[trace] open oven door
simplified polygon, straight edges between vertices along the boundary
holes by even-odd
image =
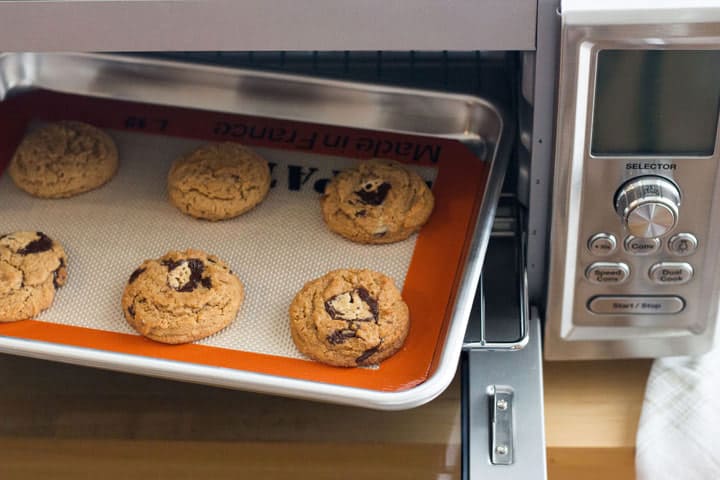
[[[463,401],[463,478],[471,480],[482,479],[546,480],[546,464],[544,427],[541,340],[540,320],[537,313],[529,308],[525,270],[523,236],[519,228],[512,197],[501,198],[469,326],[466,336],[462,363]]]

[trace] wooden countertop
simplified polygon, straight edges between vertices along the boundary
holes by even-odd
[[[282,398],[77,367],[0,354],[0,480],[97,479],[105,480],[150,479],[236,479],[241,478],[311,480],[368,480],[373,478],[416,479],[460,478],[460,386],[458,380],[431,404],[407,411],[383,412]]]
[[[621,361],[575,362],[546,362],[544,366],[545,412],[548,471],[550,480],[580,479],[587,480],[619,480],[634,479],[635,438],[643,400],[646,382],[653,361],[647,360],[625,360]]]
[[[424,407],[401,412],[379,412],[252,394],[0,355],[0,480],[171,478],[175,480],[202,478],[323,479],[356,479],[384,478],[403,479],[449,479],[460,478],[460,390],[458,380],[440,397]],[[546,363],[545,368],[545,401],[549,480],[603,479],[622,480],[633,477],[634,438],[650,361]]]

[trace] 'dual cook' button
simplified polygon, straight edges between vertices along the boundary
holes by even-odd
[[[608,315],[649,315],[672,314],[681,312],[685,306],[685,302],[681,297],[675,296],[595,296],[588,303],[588,309],[595,314]]]
[[[586,278],[590,281],[599,284],[620,284],[624,282],[629,278],[630,270],[627,264],[620,262],[597,262],[592,264],[586,269],[585,274]]]
[[[652,266],[649,271],[650,279],[655,283],[661,285],[676,285],[688,283],[692,278],[694,273],[692,266],[690,264],[682,262],[661,262]]]

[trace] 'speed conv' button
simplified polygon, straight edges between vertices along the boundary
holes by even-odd
[[[630,270],[627,264],[620,262],[597,262],[592,264],[586,269],[585,274],[586,278],[590,281],[599,284],[620,284],[625,282],[629,276]]]
[[[675,296],[595,296],[588,303],[588,309],[594,313],[604,315],[649,315],[672,314],[679,313],[684,309],[685,303],[681,297]]]

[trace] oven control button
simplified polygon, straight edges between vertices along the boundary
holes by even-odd
[[[693,235],[689,233],[680,233],[671,237],[668,242],[668,251],[677,256],[688,256],[693,254],[697,251],[698,243],[697,238]]]
[[[636,255],[649,255],[654,253],[659,250],[661,243],[658,238],[642,238],[631,235],[624,240],[624,247],[627,252]]]
[[[597,233],[588,239],[588,248],[593,255],[600,256],[606,256],[611,254],[615,251],[617,244],[615,236],[608,233]]]
[[[637,237],[646,238],[655,238],[660,237],[672,231],[678,221],[678,212],[681,196],[677,187],[670,181],[662,177],[647,175],[631,179],[618,190],[615,197],[615,209],[629,233]]]
[[[604,315],[648,315],[673,314],[681,312],[685,306],[685,302],[681,297],[675,296],[597,296],[590,299],[588,303],[588,308],[592,313]]]
[[[649,271],[649,275],[652,281],[659,285],[678,285],[688,283],[693,277],[694,271],[690,264],[682,262],[660,262],[652,266]]]
[[[630,274],[630,270],[627,264],[620,262],[597,262],[592,264],[586,269],[585,274],[586,278],[590,281],[597,284],[622,284],[627,280]]]

